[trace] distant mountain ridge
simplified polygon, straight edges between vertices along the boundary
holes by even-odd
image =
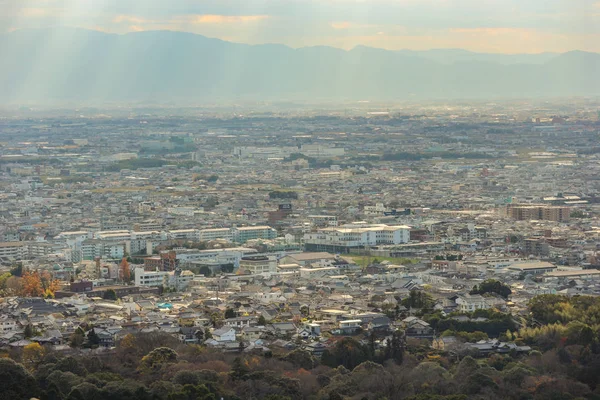
[[[600,95],[600,54],[576,51],[560,54],[547,53],[510,55],[473,53],[464,50],[394,51],[358,46],[349,51],[323,46],[296,49],[276,44],[252,45],[234,43],[184,32],[152,31],[118,35],[80,29],[57,28],[36,30],[22,30],[0,35],[0,102],[102,101],[213,101],[244,98],[258,100],[325,100],[476,98],[516,98],[546,96]]]

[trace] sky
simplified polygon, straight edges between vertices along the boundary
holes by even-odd
[[[478,52],[499,53],[525,53],[562,52],[577,50],[600,52],[600,0],[0,0],[0,33],[29,28],[70,26],[121,34],[152,30],[169,30],[184,31],[241,43],[279,43],[294,47],[322,45],[350,49],[358,45],[363,45],[394,50],[406,49],[421,50],[444,48],[459,48]]]

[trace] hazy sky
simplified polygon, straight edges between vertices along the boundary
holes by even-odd
[[[281,43],[296,47],[312,45],[327,45],[349,49],[359,44],[390,49],[462,48],[474,51],[512,53],[562,52],[576,49],[600,52],[600,0],[0,0],[0,32],[24,28],[58,26],[74,26],[116,33],[164,29],[186,31],[243,43]]]

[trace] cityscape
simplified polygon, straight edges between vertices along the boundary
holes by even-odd
[[[170,109],[72,110],[72,117],[41,116],[32,108],[2,117],[2,227],[0,248],[2,301],[2,349],[10,354],[31,350],[102,355],[116,350],[131,335],[158,335],[180,345],[200,346],[215,354],[301,354],[311,362],[332,363],[337,346],[345,340],[384,353],[393,340],[401,341],[402,351],[418,359],[435,360],[446,353],[458,357],[519,357],[542,345],[535,336],[523,337],[533,322],[531,301],[547,294],[566,299],[600,294],[599,222],[600,184],[596,177],[600,169],[598,102],[582,101],[566,106],[561,103],[525,101],[517,103],[411,104],[386,107],[364,103],[318,111],[285,108],[270,114],[247,106],[238,114],[208,108],[183,111],[187,115],[175,118]]]
[[[600,2],[596,0],[416,0],[185,0],[168,2],[160,0],[0,0],[0,400],[600,400]]]

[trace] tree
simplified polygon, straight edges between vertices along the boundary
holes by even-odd
[[[31,343],[31,344],[24,346],[22,355],[23,363],[28,366],[32,368],[36,366],[40,362],[41,362],[46,352],[44,348],[38,343]]]
[[[66,400],[103,400],[100,390],[96,385],[86,382],[85,382],[73,387]]]
[[[488,279],[480,284],[478,287],[476,284],[470,292],[470,294],[478,294],[495,293],[501,296],[506,299],[512,292],[509,286],[497,280],[492,279]]]
[[[230,375],[234,380],[243,379],[246,375],[250,373],[250,369],[248,367],[246,360],[240,357],[236,357],[233,361],[231,369]]]
[[[47,384],[50,392],[55,392],[58,396],[57,398],[61,399],[64,398],[71,392],[72,388],[82,383],[83,383],[83,378],[71,372],[66,372],[58,370],[54,370],[46,379]],[[46,397],[51,398],[55,398],[47,393]]]
[[[143,384],[135,380],[128,379],[126,380],[107,383],[102,389],[101,393],[102,399],[127,400],[149,400],[150,398],[148,390]]]
[[[286,361],[292,363],[295,367],[304,369],[305,370],[310,370],[316,367],[317,361],[313,355],[309,352],[305,350],[297,349],[290,352],[281,358],[281,360]]]
[[[13,296],[22,293],[22,281],[23,281],[21,277],[13,276],[12,276],[6,280],[5,285],[4,293],[8,296]]]
[[[21,365],[8,358],[0,358],[0,382],[2,382],[2,388],[0,391],[0,400],[28,399],[35,396],[39,393],[39,389],[37,383],[31,374]]]
[[[570,213],[570,218],[580,219],[581,218],[585,218],[586,216],[586,215],[583,211],[579,210],[575,210]]]
[[[60,284],[58,280],[52,279],[51,275],[46,271],[41,272],[37,271],[31,272],[27,271],[22,274],[22,280],[21,295],[25,297],[54,297],[54,293],[60,288]]]
[[[41,280],[37,272],[33,272],[25,271],[22,276],[22,291],[21,295],[27,297],[42,297],[45,291],[42,286]]]
[[[0,275],[0,295],[5,292],[6,288],[6,284],[9,278],[13,277],[12,276],[9,271],[5,273]]]
[[[120,264],[120,268],[122,276],[123,281],[126,282],[130,282],[131,280],[131,273],[129,265],[129,262],[127,261],[127,257],[123,257],[123,258]]]
[[[25,338],[31,338],[33,335],[33,326],[29,323],[25,326],[23,334]]]
[[[195,336],[199,343],[203,343],[204,339],[204,331],[200,328],[198,328],[195,333]]]
[[[23,267],[21,263],[14,265],[10,270],[10,274],[13,276],[17,277],[21,277],[23,273]]]
[[[259,326],[265,326],[266,324],[266,320],[264,316],[262,315],[260,315],[257,322]]]
[[[305,305],[300,308],[300,311],[303,317],[307,318],[309,317],[310,309],[308,306]]]
[[[88,345],[93,348],[97,347],[100,343],[100,339],[98,335],[96,333],[94,328],[92,328],[87,334]]]
[[[362,363],[370,360],[370,353],[368,347],[363,345],[351,338],[346,337],[337,342],[333,348],[325,350],[322,356],[322,363],[333,368],[337,367],[341,365],[350,370]]]
[[[235,318],[236,316],[236,311],[231,308],[227,308],[225,312],[225,317],[226,319],[231,318]]]
[[[116,301],[117,299],[117,295],[114,289],[109,289],[105,291],[103,295],[103,299],[107,300],[111,300]]]
[[[404,340],[400,331],[396,331],[392,334],[391,343],[391,358],[398,364],[402,364],[404,356]]]
[[[230,263],[229,263],[221,266],[221,272],[226,273],[232,273],[234,269],[234,264]]]
[[[269,198],[272,199],[298,199],[298,193],[293,191],[271,191],[273,192],[269,192]]]
[[[78,357],[68,356],[57,361],[55,365],[55,369],[59,371],[72,373],[72,374],[80,376],[85,376],[89,373]]]
[[[85,340],[85,333],[81,327],[78,327],[73,334],[71,334],[69,341],[69,345],[74,348],[76,348],[81,347]]]
[[[168,363],[172,363],[176,362],[178,358],[178,354],[173,350],[167,347],[160,347],[153,350],[141,359],[140,368],[148,370],[157,369],[162,365]]]
[[[427,309],[432,307],[435,304],[433,299],[430,294],[414,289],[410,291],[409,296],[401,301],[402,305],[403,305],[407,308],[416,308],[420,309],[425,308]]]

